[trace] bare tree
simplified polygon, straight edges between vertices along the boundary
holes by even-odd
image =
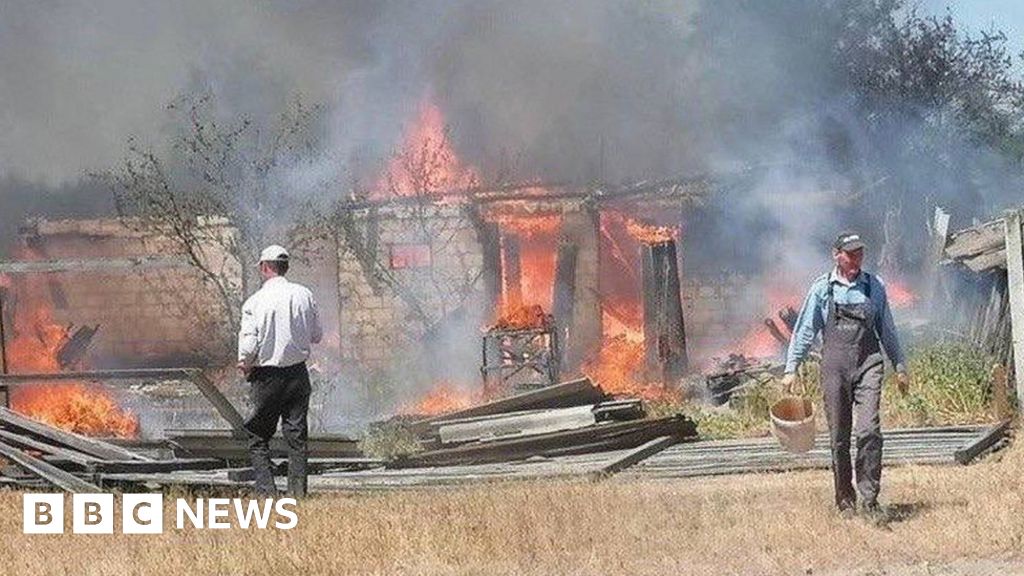
[[[121,220],[128,226],[163,237],[199,271],[204,281],[214,288],[233,330],[239,326],[241,300],[257,286],[256,259],[261,248],[270,242],[300,242],[312,238],[302,227],[315,209],[315,190],[294,185],[298,173],[314,161],[318,152],[316,130],[321,108],[307,106],[298,98],[268,126],[242,115],[223,120],[211,93],[180,97],[167,106],[178,132],[162,153],[129,140],[124,160],[117,168],[94,175],[110,185]]]
[[[474,192],[479,186],[479,178],[473,171],[461,165],[453,153],[447,126],[439,137],[431,137],[396,152],[374,189],[354,189],[350,197],[337,205],[331,225],[341,236],[340,245],[353,252],[374,290],[387,289],[401,300],[426,333],[430,333],[451,314],[461,309],[472,295],[482,273],[480,269],[432,265],[413,271],[392,269],[380,245],[379,211],[383,203],[401,207],[408,211],[404,219],[409,225],[403,232],[403,241],[423,245],[429,249],[430,263],[438,263],[450,258],[456,249],[458,236],[469,230],[477,232],[481,217],[474,201]],[[446,215],[440,214],[446,207],[451,209]]]

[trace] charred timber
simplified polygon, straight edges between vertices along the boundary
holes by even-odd
[[[677,381],[688,369],[687,349],[675,241],[669,240],[661,243],[644,245],[642,249],[642,261],[645,364],[649,379],[655,379],[665,384]]]
[[[42,261],[0,262],[0,273],[11,274],[38,273],[102,271],[128,271],[152,269],[187,268],[191,265],[184,256],[150,256],[152,257],[125,258],[77,259]]]
[[[560,367],[566,363],[562,352],[570,345],[572,321],[575,309],[575,295],[578,246],[574,243],[564,241],[559,244],[556,257],[555,277],[553,291],[553,314],[557,336],[560,343],[558,362]]]

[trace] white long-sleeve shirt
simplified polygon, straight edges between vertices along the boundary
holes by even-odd
[[[321,342],[322,330],[315,301],[310,290],[300,284],[289,282],[286,278],[279,276],[265,281],[261,288],[243,303],[238,345],[238,361],[247,367],[260,366],[271,366],[286,367],[306,361],[310,355],[311,345]]]

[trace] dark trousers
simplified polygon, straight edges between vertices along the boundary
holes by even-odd
[[[257,367],[252,370],[248,379],[251,384],[250,394],[253,407],[252,414],[245,420],[245,428],[249,435],[250,456],[255,475],[255,488],[257,492],[268,495],[276,494],[269,448],[269,442],[276,430],[280,419],[282,434],[288,446],[288,491],[291,496],[301,497],[306,495],[308,450],[307,445],[308,429],[307,418],[311,388],[308,372],[305,363],[284,367]]]
[[[822,367],[822,384],[824,391],[825,407],[830,434],[836,505],[842,508],[854,506],[859,492],[863,504],[870,506],[876,503],[880,488],[882,468],[882,451],[883,439],[880,426],[879,408],[883,375],[883,365],[880,356],[876,356],[859,366],[855,361],[833,365],[826,359]],[[856,440],[856,464],[851,462],[851,431]],[[856,472],[856,492],[853,485],[853,468]]]

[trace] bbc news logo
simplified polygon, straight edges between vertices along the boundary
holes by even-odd
[[[190,529],[229,529],[236,526],[242,529],[291,529],[298,526],[297,501],[293,498],[255,500],[251,499],[199,498],[194,501],[178,498],[175,502],[175,519],[174,526],[177,530]],[[72,534],[114,534],[115,518],[120,516],[120,531],[124,534],[162,534],[165,528],[163,495],[159,493],[151,494],[123,494],[120,498],[120,514],[117,513],[114,494],[73,494],[71,500]],[[23,534],[63,534],[65,529],[65,495],[61,493],[49,494],[23,494]]]

